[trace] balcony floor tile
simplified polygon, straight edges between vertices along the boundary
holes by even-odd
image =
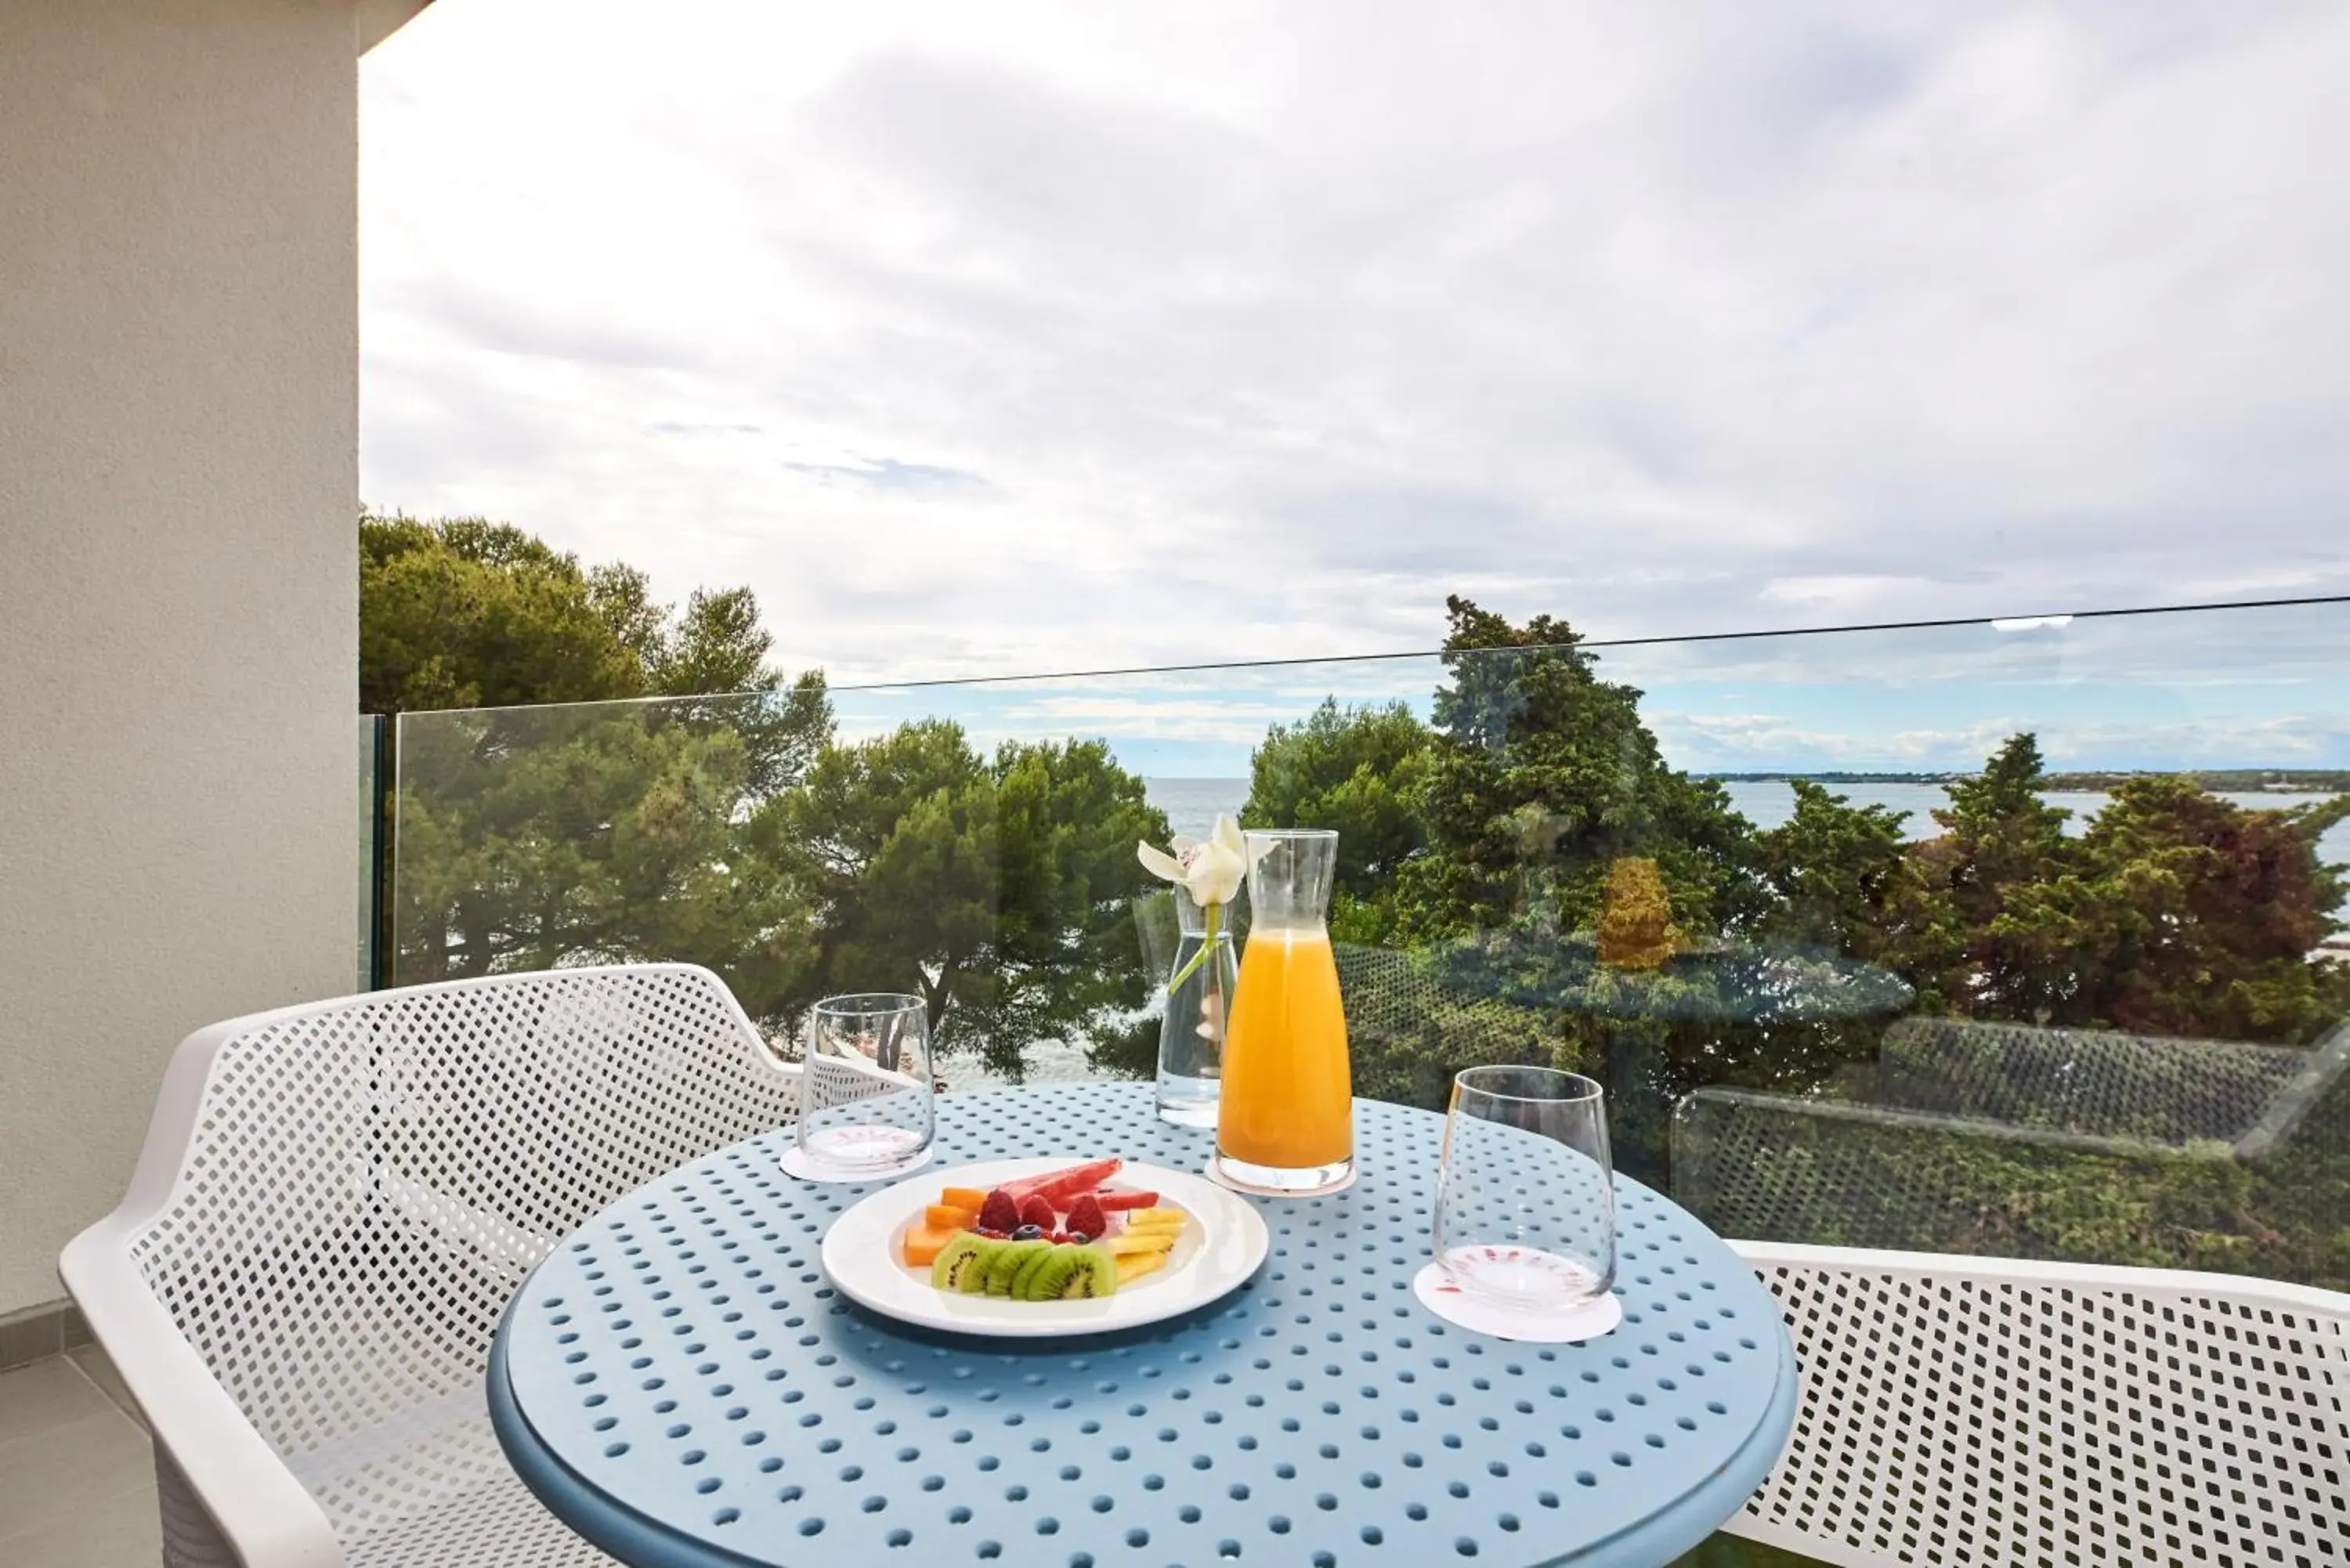
[[[149,1568],[161,1555],[151,1448],[144,1431],[93,1379],[98,1370],[119,1385],[110,1366],[58,1355],[0,1376],[0,1561],[14,1568],[44,1568],[49,1564],[105,1567],[136,1563]]]

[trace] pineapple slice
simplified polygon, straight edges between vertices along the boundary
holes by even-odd
[[[1144,1231],[1116,1233],[1097,1244],[1105,1248],[1115,1257],[1122,1259],[1129,1256],[1163,1255],[1171,1251],[1176,1236],[1172,1231]]]
[[[1116,1257],[1118,1283],[1122,1286],[1162,1268],[1169,1259],[1166,1251],[1132,1252]]]

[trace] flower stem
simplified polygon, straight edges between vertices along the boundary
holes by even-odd
[[[1167,994],[1170,996],[1203,965],[1214,950],[1217,940],[1221,904],[1211,903],[1203,906],[1205,916],[1205,937],[1201,946],[1191,958],[1168,982]]]

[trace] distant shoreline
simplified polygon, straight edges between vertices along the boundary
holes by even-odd
[[[1948,805],[1943,792],[1953,782],[1980,775],[1957,772],[1783,771],[1696,774],[1723,788],[1731,805],[1758,829],[1770,830],[1789,821],[1797,805],[1792,784],[1814,783],[1863,804],[1887,807],[1901,814],[1903,838],[1920,842],[1939,831],[1933,814]],[[2189,774],[2215,794],[2248,808],[2281,809],[2350,792],[2350,770],[2286,769],[2205,769]],[[1147,799],[1167,815],[1171,832],[1204,837],[1219,815],[1241,815],[1252,786],[1248,777],[1153,776],[1144,777]],[[2078,772],[2054,774],[2040,781],[2045,800],[2070,810],[2064,828],[2074,836],[2085,832],[2121,780],[2179,775],[2149,770],[2142,773]],[[2350,865],[2350,820],[2334,823],[2319,841],[2320,857],[2327,863]]]
[[[2043,791],[2061,793],[2109,793],[2117,784],[2134,779],[2186,776],[2210,792],[2227,794],[2298,794],[2350,792],[2350,769],[2158,769],[2060,772],[2044,774],[2039,786]],[[1830,784],[1892,784],[1942,785],[1980,776],[1976,770],[1878,772],[1826,770],[1819,771],[1696,772],[1691,777],[1723,783],[1783,783],[1796,781]],[[1244,795],[1251,781],[1246,774],[1204,775],[1149,775],[1146,783],[1178,787],[1239,786]]]
[[[2235,794],[2285,794],[2335,793],[2350,790],[2350,770],[2264,769],[2142,770],[2049,773],[2039,781],[2041,791],[2063,793],[2105,793],[2125,782],[2139,779],[2182,776],[2193,779],[2208,792]],[[1691,776],[1722,783],[1806,782],[1828,784],[1945,784],[1979,776],[1972,771],[1921,772],[1707,772]]]

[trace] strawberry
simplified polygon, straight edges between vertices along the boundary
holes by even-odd
[[[1097,1195],[1089,1193],[1076,1199],[1068,1212],[1066,1227],[1068,1231],[1098,1237],[1107,1233],[1108,1226],[1104,1206]]]
[[[1040,1230],[1048,1233],[1056,1228],[1054,1204],[1040,1194],[1032,1193],[1019,1199],[1017,1205],[1019,1223],[1036,1225]]]
[[[978,1228],[983,1231],[993,1231],[1008,1233],[1022,1224],[1016,1198],[1003,1188],[997,1188],[989,1193],[980,1211]]]

